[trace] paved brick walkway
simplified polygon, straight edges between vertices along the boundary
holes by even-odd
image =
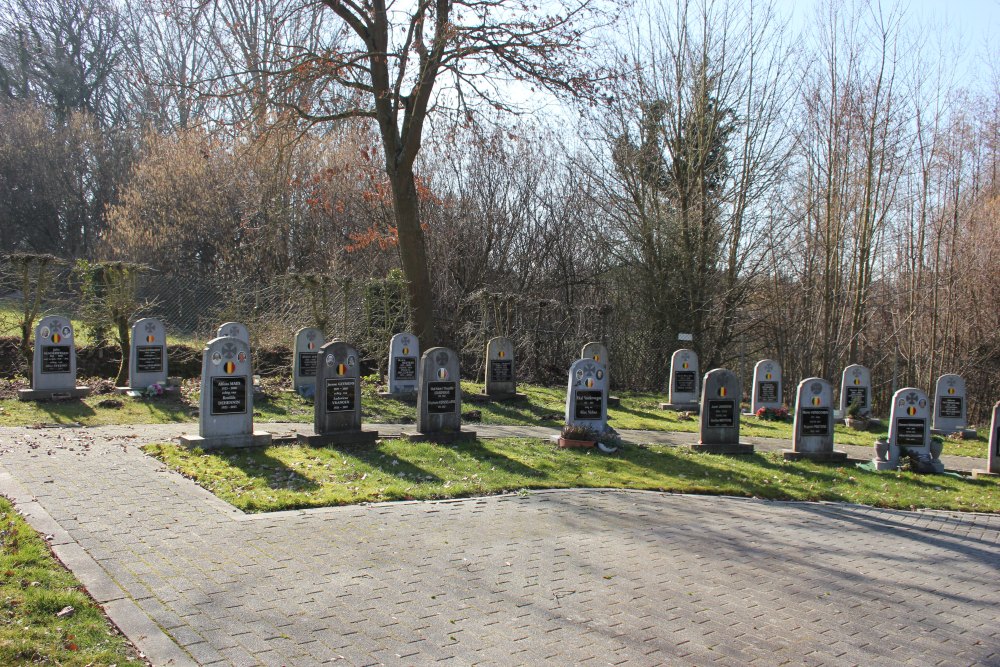
[[[561,491],[438,503],[400,503],[246,516],[138,451],[137,442],[161,438],[165,427],[127,429],[0,429],[0,491],[12,497],[128,635],[159,664],[430,664],[721,664],[1000,665],[1000,515],[889,511],[833,504],[785,503],[616,491]]]

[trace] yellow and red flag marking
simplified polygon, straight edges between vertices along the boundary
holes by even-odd
[[[402,350],[402,354],[404,355],[408,355],[409,353],[409,348],[407,347],[403,347]]]
[[[439,368],[437,372],[437,376],[442,380],[447,378],[448,377],[448,373],[446,369],[444,368]]]
[[[818,407],[821,403],[821,398],[817,396],[812,398],[812,404]]]
[[[226,373],[231,374],[235,371],[236,365],[234,361],[229,361],[224,364],[224,369]]]
[[[498,358],[502,359],[505,358],[506,354],[504,350],[500,350],[498,353]]]
[[[594,382],[592,378],[587,378],[585,382],[585,386],[589,388],[593,387],[594,386]]]
[[[955,388],[953,387],[949,387],[948,389],[948,393],[951,395],[955,394]]]
[[[683,362],[682,364],[682,368],[684,369],[688,369],[689,365],[688,362]]]
[[[146,336],[146,342],[149,343],[153,343],[155,340],[155,336],[150,334]]]
[[[346,374],[347,368],[345,364],[342,363],[337,365],[337,374],[342,376]]]
[[[727,395],[727,391],[726,387],[722,386],[724,387],[720,387],[718,393],[720,397],[724,397]]]
[[[765,379],[767,380],[771,380],[772,378],[772,374],[770,373],[766,373],[765,375]]]
[[[860,378],[855,378],[854,380],[854,384],[856,385],[860,385]]]
[[[55,343],[59,343],[61,339],[60,335],[57,333],[53,333],[52,336],[52,342]]]
[[[911,416],[915,415],[918,409],[914,406],[909,406],[907,409],[907,414]]]

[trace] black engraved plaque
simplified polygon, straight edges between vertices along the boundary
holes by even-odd
[[[490,364],[490,381],[494,383],[508,383],[513,381],[513,369],[511,360],[492,360]]]
[[[136,346],[135,350],[136,358],[135,366],[138,373],[163,373],[163,346],[155,345],[157,346]]]
[[[71,370],[71,356],[72,352],[70,346],[55,345],[53,346],[42,346],[41,353],[41,373],[69,373]]]
[[[775,381],[762,381],[758,383],[758,394],[757,399],[759,402],[770,403],[774,403],[778,401],[778,383]]]
[[[417,378],[417,359],[414,357],[394,357],[395,373],[395,379],[398,381],[415,381]]]
[[[897,433],[896,444],[900,446],[910,446],[921,447],[925,444],[924,439],[925,419],[909,419],[897,419]]]
[[[863,386],[848,386],[845,390],[845,399],[846,397],[845,407],[848,407],[852,405],[856,402],[865,410],[868,406],[868,388]]]
[[[355,411],[356,379],[350,378],[348,379],[326,379],[326,413],[346,412]]]
[[[580,420],[601,420],[603,416],[602,410],[603,396],[603,391],[599,390],[587,390],[585,391],[577,391],[575,405],[574,418]]]
[[[830,435],[831,425],[830,412],[830,408],[803,408],[800,413],[800,434],[803,436],[826,436]]]
[[[299,352],[299,375],[303,377],[315,377],[317,374],[318,356],[318,352]]]
[[[963,400],[961,397],[943,396],[940,399],[939,413],[940,417],[947,418],[961,418],[962,414],[962,404]]]
[[[674,375],[674,392],[692,393],[695,392],[696,382],[696,373],[693,371],[677,371]]]
[[[735,401],[729,400],[708,400],[707,413],[708,427],[715,428],[734,428],[736,425],[736,405]]]
[[[237,377],[211,377],[211,415],[245,414],[247,410],[247,376]]]
[[[429,414],[445,414],[455,412],[456,408],[456,382],[431,382],[427,384],[427,408]]]

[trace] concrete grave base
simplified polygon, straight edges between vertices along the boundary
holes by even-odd
[[[86,386],[79,386],[72,389],[52,390],[18,389],[18,399],[21,401],[45,401],[75,398],[83,398],[89,396],[91,392],[90,388]]]
[[[985,469],[972,469],[971,474],[974,479],[982,477],[984,478],[989,477],[996,477],[1000,476],[1000,473],[991,472]]]
[[[198,447],[205,449],[232,448],[261,447],[270,445],[272,441],[272,434],[264,431],[255,431],[251,434],[240,434],[228,436],[216,436],[207,438],[193,434],[185,434],[178,438],[180,444],[191,448]]]
[[[695,414],[699,414],[699,404],[696,402],[690,402],[686,403],[659,403],[659,409],[663,410],[681,412],[691,412]]]
[[[347,431],[338,433],[320,434],[306,434],[301,432],[297,434],[297,441],[302,444],[319,447],[333,445],[337,446],[342,445],[370,445],[375,443],[379,436],[378,431],[371,431],[362,430],[358,431]]]
[[[477,437],[477,432],[464,430],[444,432],[446,431],[424,433],[416,431],[403,431],[400,436],[410,442],[430,442],[443,443],[466,442],[475,440]]]
[[[960,433],[963,439],[973,439],[977,437],[977,432],[973,429],[967,429],[947,430],[930,428],[930,432],[932,435],[947,436]]]
[[[377,394],[380,398],[391,399],[411,403],[416,403],[418,395],[416,391],[391,393],[386,391],[387,392],[379,392]]]
[[[693,451],[701,453],[718,454],[745,455],[754,453],[754,447],[752,444],[740,443],[703,444],[699,443],[688,446]]]
[[[784,459],[790,461],[807,460],[817,462],[836,462],[845,461],[848,457],[847,453],[838,450],[819,452],[803,452],[786,449],[782,451]]]
[[[517,401],[522,401],[527,400],[528,396],[520,392],[515,393],[499,394],[500,393],[490,394],[483,393],[471,394],[463,394],[463,401],[467,401],[471,403],[485,403],[494,402]]]

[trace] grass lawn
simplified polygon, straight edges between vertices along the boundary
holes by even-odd
[[[44,664],[49,665],[145,665],[137,657],[133,648],[116,632],[97,606],[81,589],[79,582],[53,558],[47,546],[37,534],[13,509],[9,501],[0,497],[0,637],[0,665]]]
[[[85,399],[47,403],[22,403],[14,399],[0,400],[0,426],[32,425],[41,423],[97,425],[194,422],[199,393],[197,380],[187,380],[181,392],[153,399],[111,395],[93,395]],[[524,401],[477,403],[468,398],[482,392],[483,384],[463,381],[463,411],[479,411],[482,424],[560,426],[563,422],[565,389],[532,385],[518,385],[528,398]],[[677,413],[659,410],[658,405],[664,398],[661,394],[646,392],[620,392],[621,406],[609,408],[609,421],[616,429],[685,432],[698,432],[698,418],[683,418]],[[291,422],[310,423],[313,418],[313,403],[287,390],[288,384],[280,380],[264,378],[264,395],[255,399],[255,417],[258,422]],[[378,383],[366,380],[363,384],[363,409],[365,421],[369,423],[414,423],[416,415],[414,404],[378,397]],[[741,432],[744,436],[791,439],[792,423],[764,421],[752,416],[741,419]],[[886,437],[886,428],[860,433],[841,425],[836,427],[835,441],[839,444],[870,447],[876,437]],[[967,441],[946,440],[944,452],[951,455],[985,457],[987,441],[981,437]],[[116,407],[101,407],[108,399],[122,403]]]
[[[731,457],[696,454],[682,448],[629,446],[618,454],[607,456],[592,450],[561,450],[547,440],[510,438],[449,445],[388,440],[369,448],[313,448],[294,445],[208,453],[169,444],[148,445],[145,450],[243,511],[256,512],[368,502],[462,497],[547,488],[606,487],[741,496],[786,500],[840,501],[903,509],[928,508],[990,512],[1000,512],[1000,482],[942,475],[926,476],[906,472],[872,473],[854,467],[784,461],[779,454],[763,453],[745,457]]]

